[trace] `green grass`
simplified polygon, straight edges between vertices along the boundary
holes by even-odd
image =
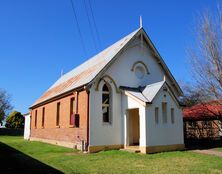
[[[22,137],[18,137],[0,136],[0,142],[1,142],[19,151],[61,171],[65,173],[133,173],[158,173],[156,174],[168,173],[172,174],[177,173],[183,174],[184,173],[208,174],[213,173],[222,173],[222,158],[209,155],[203,155],[185,151],[181,152],[169,152],[153,154],[149,155],[139,154],[130,153],[121,151],[106,151],[98,153],[92,154],[84,154],[74,150],[57,146],[47,144],[39,142],[32,142],[23,140]],[[1,154],[1,148],[0,150],[0,156]]]

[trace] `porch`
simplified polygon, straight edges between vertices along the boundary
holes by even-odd
[[[141,150],[141,146],[145,146],[145,124],[144,117],[145,119],[145,112],[145,108],[133,108],[129,109],[126,109],[125,122],[125,137],[124,148],[121,150],[137,153],[143,152],[141,153],[146,153]]]

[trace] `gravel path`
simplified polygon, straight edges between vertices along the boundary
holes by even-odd
[[[192,150],[192,152],[203,154],[212,155],[220,157],[222,157],[222,152],[218,151],[214,149],[208,149],[204,150]]]

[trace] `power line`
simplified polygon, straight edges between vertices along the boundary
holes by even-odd
[[[96,40],[94,36],[92,23],[91,22],[90,17],[88,12],[86,0],[84,0],[84,4],[87,16],[88,22],[89,22],[90,30],[93,40],[96,51],[98,52],[98,50]]]
[[[73,12],[77,27],[80,38],[84,53],[86,56],[86,50],[84,42],[80,28],[80,27],[76,13],[74,4],[73,0],[70,0],[72,7]]]
[[[95,19],[92,7],[91,2],[91,0],[89,0],[89,4],[92,17],[94,26],[95,28],[97,38],[100,46],[101,46],[101,41],[99,35],[99,34],[95,20]]]

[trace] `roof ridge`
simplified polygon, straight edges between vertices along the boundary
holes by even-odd
[[[153,83],[150,84],[145,86],[145,87],[150,86],[156,85],[160,83],[165,83],[167,81],[162,80],[164,81],[161,81]]]
[[[147,101],[151,102],[143,93],[144,90],[148,85],[144,87],[140,87],[138,88],[140,92]]]

